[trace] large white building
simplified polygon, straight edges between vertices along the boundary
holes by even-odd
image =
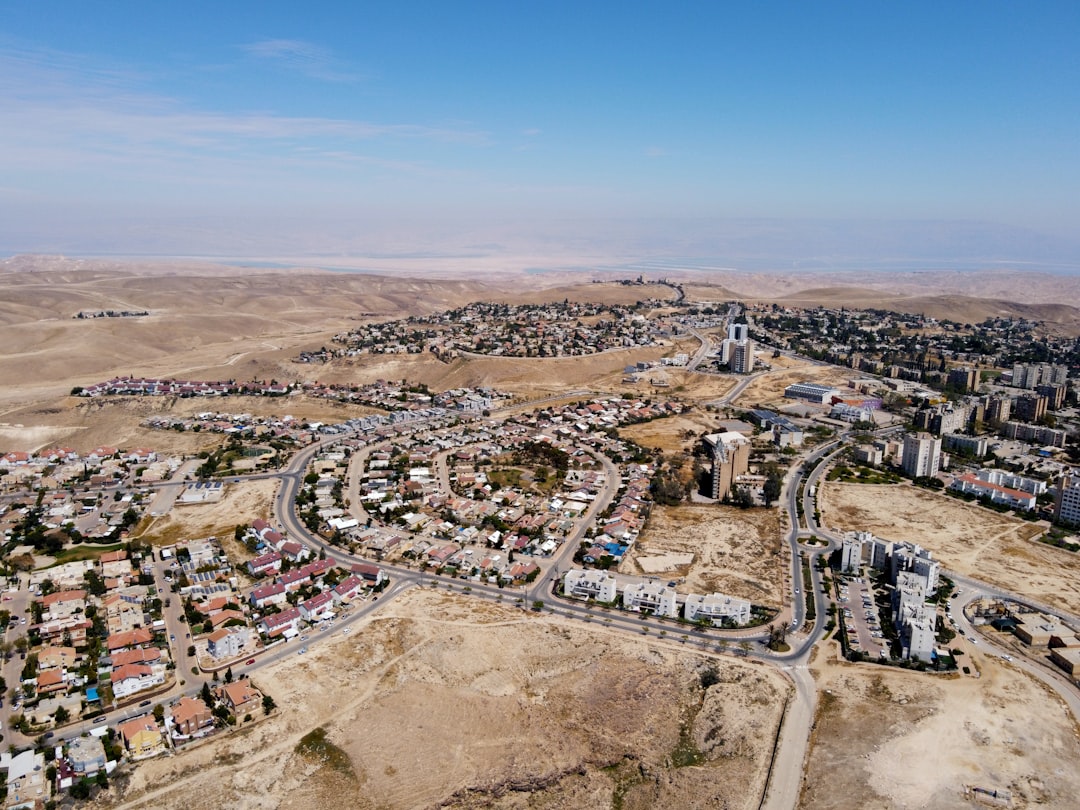
[[[991,476],[988,480],[981,475],[966,473],[955,477],[948,488],[964,493],[970,493],[980,497],[988,497],[992,502],[1004,504],[1012,508],[1029,511],[1035,508],[1037,504],[1037,499],[1035,494],[1012,488],[996,482]]]
[[[840,397],[840,390],[834,387],[804,381],[790,385],[785,390],[784,397],[789,398],[802,399],[819,404],[830,404],[833,397]]]
[[[623,591],[622,602],[625,609],[641,613],[646,612],[657,615],[673,618],[678,617],[678,610],[676,600],[676,593],[674,589],[654,582],[641,582],[636,584],[627,586]]]
[[[606,571],[590,569],[585,570],[577,569],[571,569],[564,574],[563,583],[563,591],[564,595],[579,599],[593,599],[600,602],[615,602],[617,594],[616,581],[615,577]]]
[[[914,478],[935,476],[939,469],[939,463],[941,452],[941,439],[924,432],[914,434],[908,434],[904,437],[902,461],[902,467],[905,473]]]
[[[686,619],[692,621],[707,619],[715,626],[721,626],[726,619],[735,624],[742,625],[746,624],[750,621],[751,613],[751,603],[746,600],[719,593],[709,594],[690,594],[686,597],[684,614]]]
[[[902,650],[905,658],[921,660],[927,662],[931,662],[936,639],[936,611],[924,605],[912,609],[903,615],[899,624]]]
[[[1054,515],[1056,520],[1066,523],[1075,524],[1080,524],[1080,475],[1065,475],[1058,480]]]

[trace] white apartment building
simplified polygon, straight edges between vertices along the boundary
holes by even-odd
[[[564,595],[579,599],[593,599],[600,602],[615,602],[617,594],[615,577],[606,571],[592,570],[571,569],[564,574],[563,583],[563,591]]]
[[[847,536],[843,540],[841,560],[841,571],[844,573],[858,573],[861,568],[863,561],[863,538],[864,532],[857,532]]]
[[[902,463],[902,467],[905,473],[912,477],[933,477],[939,470],[939,464],[941,452],[941,439],[924,432],[914,434],[908,434],[904,436]]]
[[[751,603],[746,600],[716,592],[709,594],[690,594],[686,597],[684,614],[686,619],[692,621],[707,619],[715,626],[721,626],[725,619],[739,625],[747,624],[750,620],[751,614]]]
[[[936,640],[936,611],[925,605],[921,605],[908,611],[903,615],[899,624],[902,651],[905,658],[931,662]]]
[[[624,609],[635,611],[640,613],[647,612],[657,615],[675,618],[679,615],[676,600],[676,591],[672,588],[654,582],[642,582],[634,585],[627,586],[623,591],[622,601]]]
[[[1055,520],[1072,524],[1080,524],[1080,475],[1065,475],[1060,478],[1057,485],[1057,491],[1054,514]]]
[[[964,493],[970,493],[980,497],[988,497],[992,502],[1004,504],[1012,508],[1030,511],[1035,508],[1037,501],[1035,494],[1010,488],[970,473],[966,473],[955,478],[950,485],[950,489]]]

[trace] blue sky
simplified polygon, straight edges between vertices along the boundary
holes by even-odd
[[[869,255],[907,249],[913,257],[972,255],[1067,262],[1080,261],[1076,231],[1080,216],[1080,3],[1050,1],[1031,4],[1010,2],[390,3],[162,3],[0,3],[0,250],[207,253],[242,256],[478,250],[597,248],[627,256],[693,252],[721,257],[733,244],[715,236],[741,222],[799,223],[828,222],[829,243],[795,241],[785,259],[816,250]],[[916,221],[930,245],[896,245]],[[972,243],[972,222],[996,238],[989,252]],[[742,244],[744,254],[768,253],[768,244]],[[894,235],[885,241],[860,238],[883,229]]]

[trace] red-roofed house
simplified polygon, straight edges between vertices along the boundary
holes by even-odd
[[[161,659],[162,655],[160,650],[154,647],[120,651],[111,655],[110,659],[114,668],[135,664],[150,664]]]
[[[67,691],[68,685],[65,680],[65,672],[61,669],[56,668],[54,669],[49,669],[39,674],[37,678],[37,693],[40,695],[49,695],[55,693]]]
[[[294,541],[286,541],[280,547],[280,553],[286,558],[294,562],[299,562],[310,557],[310,551],[306,546]]]
[[[281,584],[288,593],[297,590],[310,581],[309,575],[298,569],[285,572],[276,579],[276,583]]]
[[[252,606],[256,608],[261,609],[271,605],[285,604],[287,600],[287,596],[286,587],[279,583],[271,583],[254,589],[249,596],[249,600]]]
[[[189,697],[184,697],[169,709],[173,726],[180,735],[187,736],[192,736],[202,729],[213,725],[213,717],[211,711],[202,700]]]
[[[334,600],[332,592],[324,592],[299,604],[299,608],[301,615],[305,620],[313,623],[328,618],[333,615]]]
[[[353,573],[358,575],[374,586],[378,586],[389,579],[379,566],[366,563],[360,563],[352,565],[351,569]]]
[[[137,628],[130,631],[110,635],[106,640],[106,645],[111,653],[142,644],[147,644],[151,642],[153,638],[153,634],[148,628]]]
[[[232,684],[224,685],[220,693],[223,700],[235,716],[240,717],[247,713],[253,713],[256,709],[261,708],[262,694],[252,686],[249,678],[244,678]]]
[[[294,607],[279,613],[264,617],[259,621],[258,629],[272,638],[283,635],[290,637],[297,634],[301,617],[299,609]]]
[[[60,620],[71,616],[77,611],[85,611],[87,591],[83,590],[68,590],[57,592],[44,596],[41,601],[45,618],[52,620]]]
[[[367,587],[367,583],[361,578],[355,575],[352,575],[341,582],[332,591],[333,598],[336,603],[347,602],[354,598],[358,595]]]
[[[254,575],[265,575],[274,573],[280,571],[282,558],[278,552],[274,551],[260,556],[253,559],[247,563],[247,567],[250,574]]]

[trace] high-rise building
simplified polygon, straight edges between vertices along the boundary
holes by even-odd
[[[1056,520],[1064,523],[1080,525],[1080,475],[1064,475],[1057,481],[1057,492],[1055,500],[1054,516]]]
[[[1068,372],[1068,367],[1043,363],[1037,364],[1015,364],[1013,368],[1012,382],[1015,387],[1030,389],[1034,389],[1041,384],[1066,384]]]
[[[986,413],[986,421],[994,426],[1009,421],[1011,414],[1011,407],[1012,401],[1009,397],[999,396],[992,396],[987,400]]]
[[[1014,402],[1013,414],[1017,420],[1027,422],[1036,422],[1046,415],[1048,407],[1047,397],[1036,394],[1018,396]]]
[[[1046,398],[1048,402],[1047,406],[1049,410],[1059,410],[1063,405],[1069,388],[1063,384],[1039,384],[1035,389],[1037,394]]]
[[[947,382],[962,393],[974,392],[978,389],[979,373],[975,368],[963,367],[961,368],[955,368],[950,370],[947,377]]]
[[[729,340],[739,341],[748,339],[748,325],[744,323],[740,324],[733,324],[728,324],[727,332],[727,336]]]
[[[729,494],[736,477],[748,472],[751,441],[737,431],[706,435],[703,440],[711,451],[712,462],[711,469],[711,497],[720,501]]]
[[[729,365],[729,369],[734,373],[741,374],[748,374],[752,372],[754,363],[754,358],[753,341],[746,339],[736,341],[733,345],[732,344]]]
[[[934,476],[938,473],[941,450],[941,439],[924,432],[916,434],[907,434],[904,439],[902,462],[902,467],[905,473],[913,478]]]

